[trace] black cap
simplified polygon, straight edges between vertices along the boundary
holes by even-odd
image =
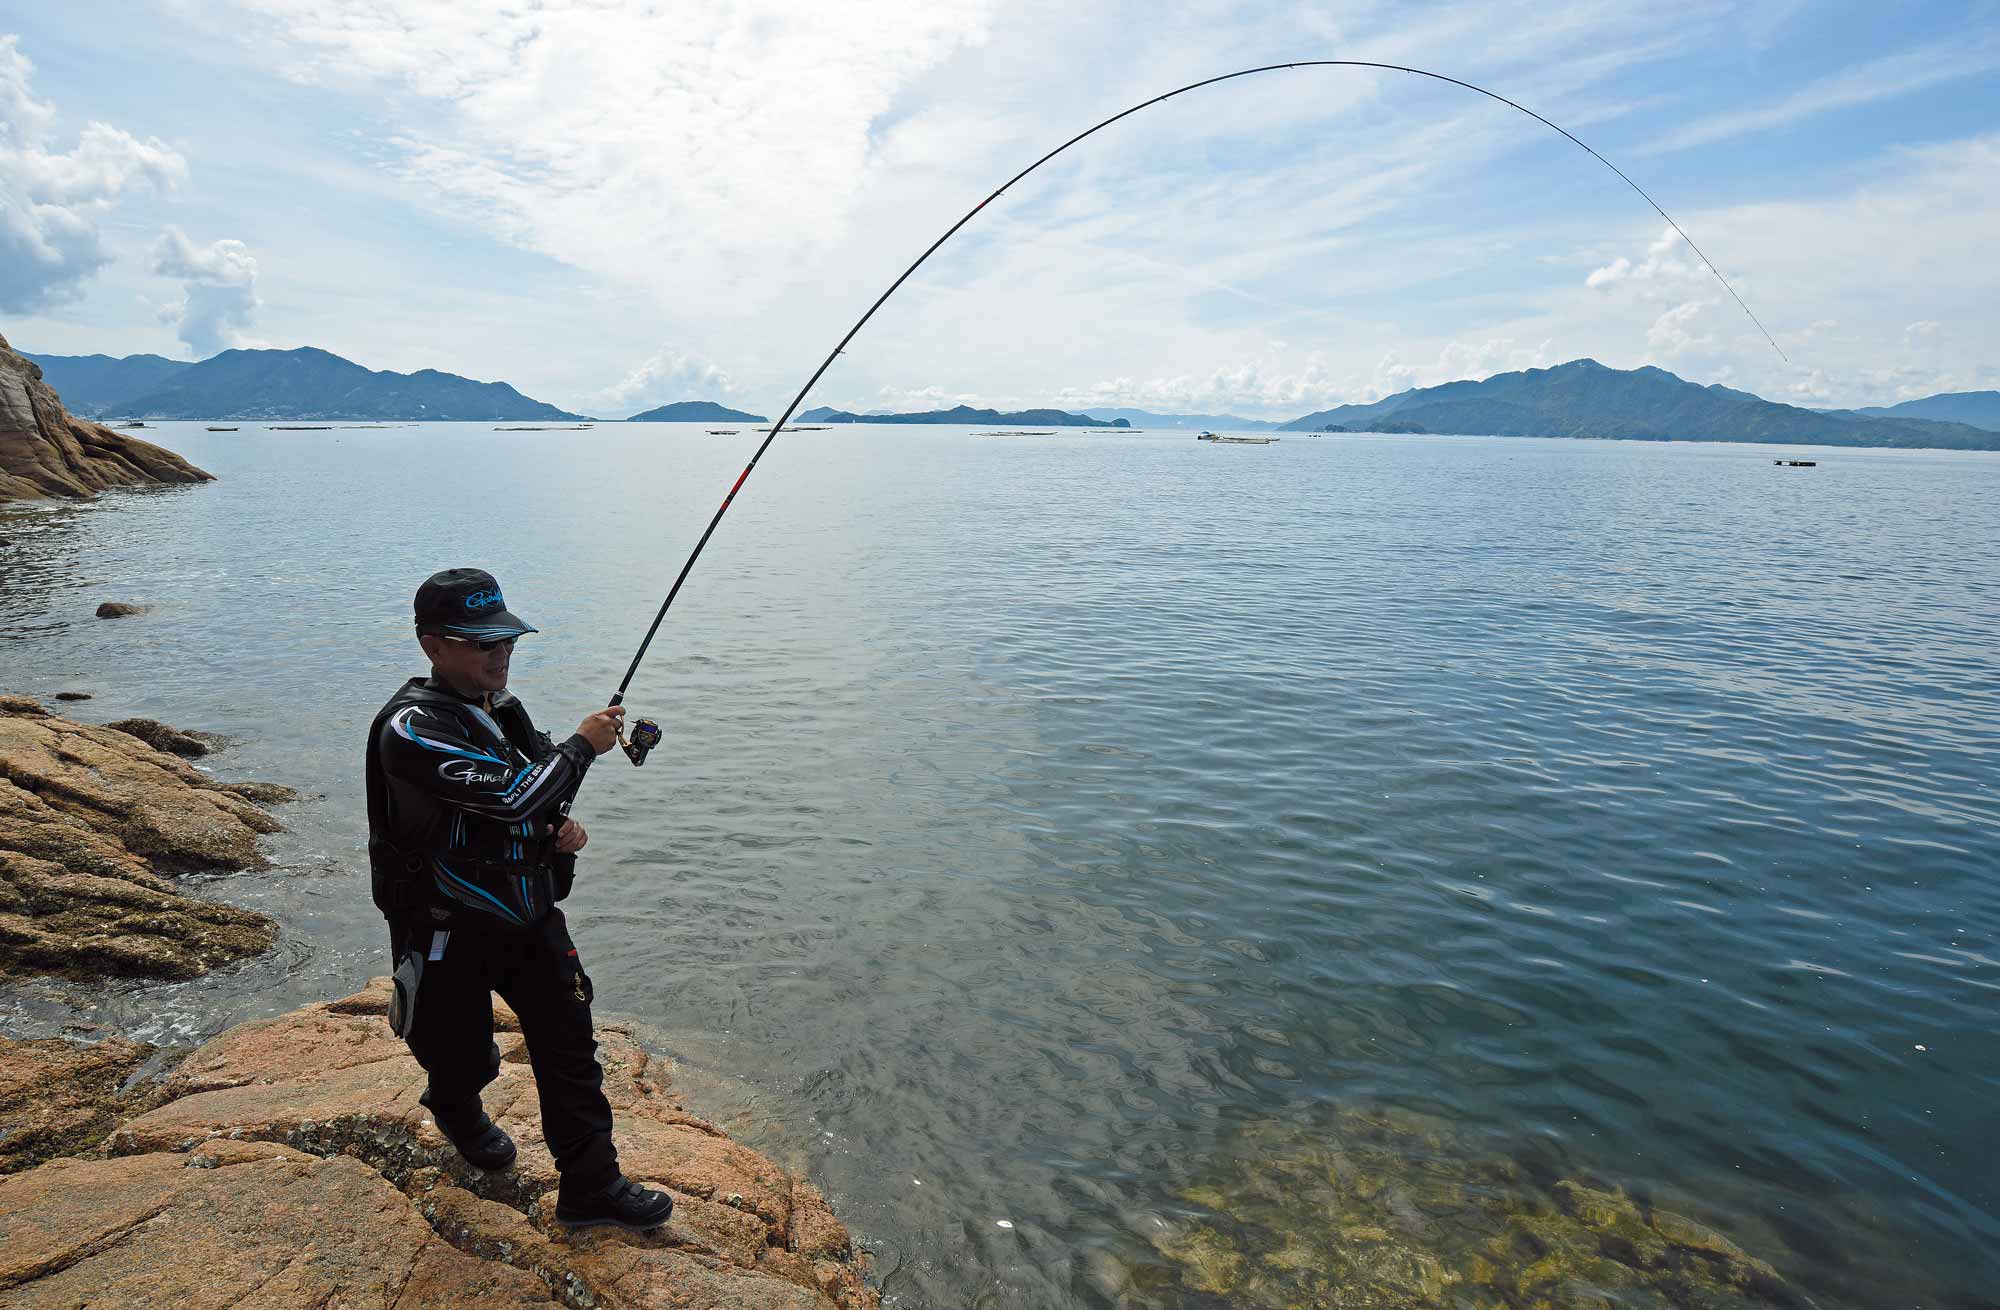
[[[415,623],[419,633],[440,632],[477,640],[490,640],[513,637],[538,631],[508,610],[498,583],[491,574],[479,569],[455,568],[436,573],[426,580],[416,593],[414,604]]]

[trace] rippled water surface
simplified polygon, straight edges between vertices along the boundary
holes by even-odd
[[[1244,1133],[1382,1106],[1452,1124],[1467,1153],[1615,1186],[1723,1229],[1825,1305],[1990,1305],[2000,1230],[1990,1142],[2000,1101],[2000,675],[2000,456],[1823,450],[1816,469],[1774,468],[1772,447],[1435,438],[1290,438],[1269,447],[1213,447],[1180,434],[984,438],[963,430],[852,429],[780,437],[690,580],[630,697],[668,733],[644,771],[607,756],[577,806],[593,837],[569,912],[604,1005],[656,1023],[730,1127],[823,1183],[901,1306],[1174,1304],[1208,1295],[1167,1275],[1156,1230],[1179,1224]],[[193,984],[95,989],[42,983],[5,994],[7,1024],[22,1031],[93,1020],[176,1041],[358,984],[385,964],[361,866],[360,748],[371,713],[421,661],[408,633],[408,595],[433,568],[482,563],[541,634],[521,643],[514,684],[545,726],[561,731],[604,698],[751,442],[672,425],[508,434],[467,425],[269,434],[248,423],[236,435],[166,424],[152,435],[220,475],[216,484],[1,513],[0,690],[95,692],[83,718],[144,714],[238,738],[213,767],[324,795],[290,811],[277,869],[204,886],[285,921],[280,952]],[[103,598],[154,605],[137,619],[92,619]]]

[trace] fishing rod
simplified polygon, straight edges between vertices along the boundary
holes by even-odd
[[[992,202],[1050,160],[1098,132],[1136,113],[1181,95],[1235,79],[1277,71],[1308,68],[1359,68],[1408,74],[1460,87],[1519,111],[1561,135],[1610,170],[1657,212],[1722,285],[1783,360],[1790,362],[1767,329],[1678,222],[1635,181],[1584,141],[1543,115],[1503,95],[1461,79],[1411,66],[1364,60],[1304,60],[1249,68],[1197,81],[1156,96],[1106,118],[1041,156],[981,200],[938,238],[871,304],[814,372],[768,432],[722,502],[681,569],[608,705],[619,706],[665,617],[702,552],[736,496],[773,441],[815,385],[882,305],[944,244]],[[659,726],[648,718],[635,721],[632,742],[624,744],[627,755],[638,765],[660,738]]]

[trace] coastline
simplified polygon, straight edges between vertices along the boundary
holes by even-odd
[[[847,1231],[812,1184],[738,1143],[689,1108],[667,1057],[640,1044],[634,1024],[600,1020],[597,1036],[628,1174],[675,1194],[675,1218],[657,1234],[562,1230],[553,1223],[554,1166],[544,1145],[519,1022],[496,1000],[496,1033],[504,1048],[500,1077],[485,1095],[489,1110],[522,1144],[521,1159],[505,1173],[484,1176],[463,1163],[417,1102],[425,1076],[386,1025],[386,978],[358,992],[230,1027],[190,1052],[158,1047],[96,1025],[86,1039],[0,1037],[0,1283],[29,1305],[65,1303],[78,1289],[157,1302],[248,1280],[302,1301],[362,1293],[392,1305],[675,1305],[699,1295],[733,1305],[868,1310],[880,1303]],[[185,894],[182,874],[225,871],[242,878],[267,867],[256,841],[280,825],[247,798],[290,800],[286,788],[218,781],[126,730],[66,720],[25,697],[0,696],[0,929],[7,977],[64,976],[83,989],[118,977],[184,980],[271,949],[280,925],[261,914]],[[148,720],[143,733],[169,745],[189,738]],[[76,901],[101,911],[80,921]]]

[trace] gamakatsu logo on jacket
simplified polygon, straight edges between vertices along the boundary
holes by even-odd
[[[479,610],[504,606],[503,594],[497,590],[482,590],[471,594],[466,597],[464,604],[468,610]]]
[[[449,781],[470,784],[494,784],[504,782],[509,775],[505,770],[497,771],[483,770],[477,762],[468,760],[451,760],[438,765],[438,774]]]

